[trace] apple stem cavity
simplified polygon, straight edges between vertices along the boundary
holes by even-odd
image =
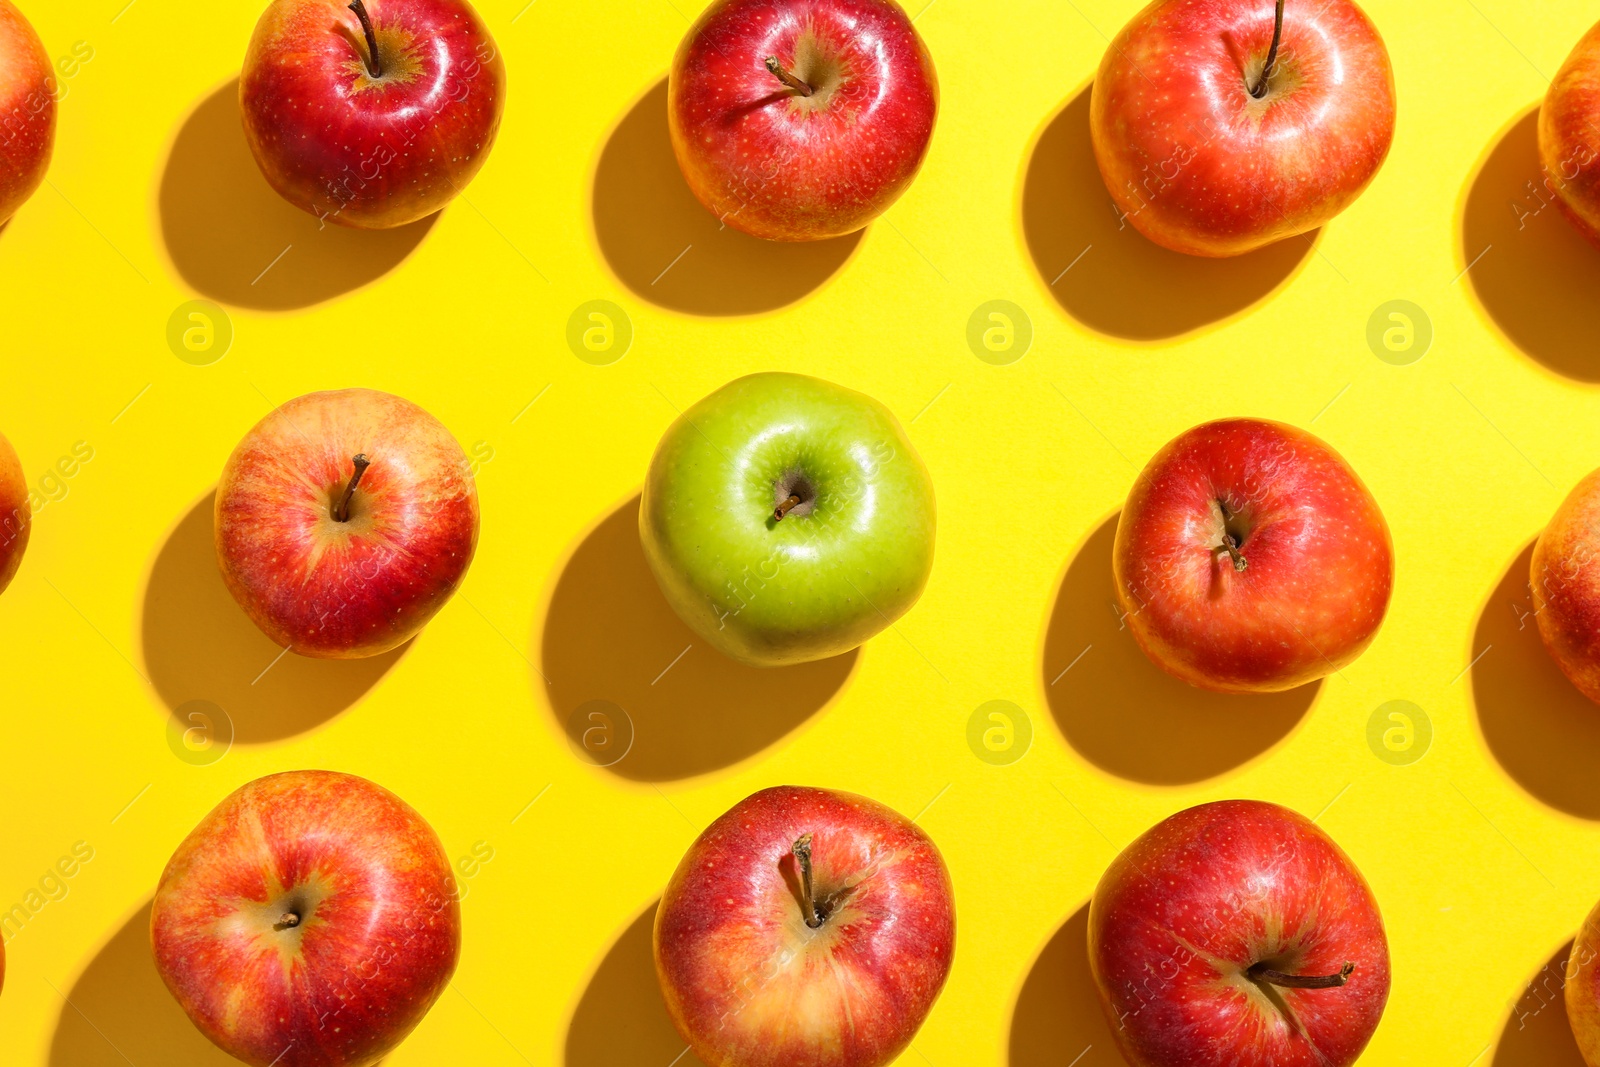
[[[811,97],[815,91],[813,87],[783,67],[779,59],[775,56],[768,56],[765,61],[766,69],[787,87],[797,92],[803,97]]]
[[[348,6],[356,15],[362,27],[368,47],[367,68],[371,77],[376,79],[381,77],[383,73],[375,31],[364,4],[363,0],[351,0]]]
[[[1322,976],[1311,976],[1289,975],[1270,968],[1263,963],[1258,963],[1249,968],[1247,974],[1252,980],[1281,987],[1312,990],[1336,988],[1344,986],[1355,968],[1354,962],[1346,962],[1337,974]]]
[[[1252,98],[1261,99],[1267,93],[1269,78],[1275,65],[1281,41],[1285,0],[1276,0],[1274,33],[1267,57],[1256,85],[1248,89]]]
[[[802,498],[797,494],[791,494],[785,501],[778,505],[774,512],[774,521],[782,521],[792,509],[802,503]]]
[[[332,516],[335,521],[342,523],[349,521],[351,501],[365,471],[370,465],[370,461],[366,455],[358,454],[353,459],[354,473],[347,486],[342,497],[335,507]]]
[[[820,929],[825,919],[825,915],[815,902],[813,883],[813,870],[811,850],[813,835],[807,832],[793,844],[792,851],[798,863],[801,875],[802,907],[806,925],[812,929]]]

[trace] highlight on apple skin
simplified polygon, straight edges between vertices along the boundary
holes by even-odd
[[[1183,433],[1154,456],[1136,481],[1119,519],[1113,553],[1114,579],[1126,625],[1147,656],[1168,673],[1198,687],[1226,693],[1273,692],[1302,685],[1339,670],[1360,655],[1375,638],[1387,609],[1394,581],[1394,552],[1388,528],[1375,500],[1351,467],[1326,443],[1299,428],[1265,420],[1230,419],[1205,424]]]
[[[940,91],[932,58],[905,11],[893,0],[716,0],[693,25],[674,57],[669,80],[669,128],[675,153],[691,191],[721,222],[756,237],[780,241],[815,241],[859,231],[888,209],[911,184],[926,157],[937,115]]]
[[[1600,704],[1600,566],[1596,566],[1600,548],[1600,470],[1585,476],[1564,500],[1536,542],[1531,561],[1529,578],[1535,620],[1544,646],[1567,678],[1589,699]]]
[[[152,905],[151,940],[156,967],[168,988],[201,1033],[230,1055],[256,1067],[370,1067],[394,1050],[421,1021],[454,974],[460,952],[461,928],[457,889],[448,859],[436,834],[423,818],[394,794],[358,776],[326,771],[296,771],[254,780],[227,797],[182,841],[162,874]]]
[[[1396,106],[1393,76],[1387,51],[1374,25],[1352,0],[1192,0],[1155,0],[1121,30],[1103,55],[1091,96],[1091,135],[1099,170],[1119,211],[1142,235],[1171,250],[1199,256],[1234,256],[1322,226],[1350,205],[1370,183],[1386,158],[1393,136]]]
[[[1379,1025],[1390,991],[1390,962],[1382,920],[1373,893],[1349,857],[1307,817],[1261,801],[1233,800],[1192,807],[1168,818],[1134,841],[1106,870],[1091,900],[1088,922],[1089,964],[1107,1020],[1122,1055],[1132,1067],[1347,1067],[1356,1061]]]
[[[895,416],[873,398],[820,379],[788,373],[761,373],[738,379],[693,405],[667,429],[650,463],[639,514],[641,547],[664,596],[684,622],[712,646],[748,666],[780,666],[822,659],[853,650],[905,614],[919,598],[932,570],[936,517],[932,480]]]
[[[955,909],[949,874],[934,843],[910,820],[873,800],[838,791],[779,786],[751,795],[712,823],[684,855],[659,904],[653,933],[656,968],[670,1016],[683,1038],[708,1067],[884,1067],[904,1051],[926,1018],[948,977],[954,951]]]
[[[26,478],[17,454],[5,436],[0,434],[0,593],[8,587],[19,569],[30,537],[32,510]]]
[[[327,222],[362,229],[386,229],[408,224],[441,210],[465,188],[485,162],[496,138],[504,104],[506,77],[504,62],[484,22],[466,0],[273,0],[256,26],[243,66],[239,91],[246,140],[266,180],[285,200]]]
[[[312,658],[357,659],[387,652],[415,636],[451,597],[468,570],[476,548],[479,523],[478,501],[469,460],[452,434],[426,411],[399,397],[367,388],[302,395],[273,411],[245,436],[225,465],[215,496],[215,543],[225,585],[256,625],[278,645]]]
[[[56,89],[53,66],[34,28],[10,0],[0,0],[0,226],[4,225],[42,184],[52,156],[57,122]]]
[[[1539,151],[1545,186],[1552,191],[1564,216],[1590,242],[1600,248],[1600,150],[1595,128],[1600,121],[1600,23],[1582,37],[1551,82],[1539,112],[1537,131]]]

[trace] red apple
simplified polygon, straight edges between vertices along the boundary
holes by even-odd
[[[7,588],[19,569],[31,533],[31,507],[26,479],[17,455],[5,437],[0,434],[0,593]]]
[[[410,401],[374,390],[354,389],[305,395],[278,407],[249,432],[226,463],[215,496],[215,540],[224,583],[252,620],[277,644],[313,658],[351,659],[379,655],[409,640],[443,607],[463,579],[476,549],[479,513],[474,481],[465,452],[442,424]]]
[[[415,1028],[446,986],[458,962],[461,935],[459,909],[451,866],[435,833],[417,812],[387,790],[356,776],[324,771],[298,771],[257,779],[234,792],[205,817],[176,850],[161,877],[152,905],[151,934],[155,964],[167,986],[199,1030],[227,1053],[255,1067],[368,1067],[392,1051]]]
[[[1564,215],[1590,242],[1600,245],[1600,165],[1600,133],[1600,25],[1595,26],[1582,38],[1561,67],[1547,91],[1538,119],[1538,142],[1545,183],[1553,192]]]
[[[1091,136],[1100,171],[1119,211],[1142,235],[1172,250],[1202,256],[1232,256],[1322,226],[1356,199],[1376,174],[1389,150],[1395,122],[1395,94],[1390,61],[1378,31],[1351,0],[1280,0],[1281,40],[1264,79],[1277,28],[1273,0],[1155,0],[1124,27],[1105,53],[1091,97]]]
[[[1590,1067],[1600,1067],[1600,904],[1588,915],[1573,943],[1563,975],[1566,1014],[1584,1063]]]
[[[1549,653],[1573,684],[1590,699],[1600,703],[1600,568],[1595,557],[1600,549],[1600,470],[1584,478],[1565,499],[1537,541],[1531,560],[1530,586],[1539,633]]]
[[[1112,862],[1093,895],[1088,920],[1089,962],[1106,1016],[1124,1058],[1134,1067],[1344,1067],[1355,1062],[1379,1024],[1390,989],[1389,959],[1383,924],[1372,892],[1347,855],[1309,819],[1287,809],[1265,802],[1236,800],[1191,807],[1150,829]]]
[[[723,223],[756,237],[784,241],[813,241],[843,235],[863,228],[890,207],[911,184],[927,152],[938,109],[938,85],[932,59],[908,17],[894,0],[717,0],[701,15],[676,53],[669,82],[669,121],[672,144],[691,191]]]
[[[945,983],[954,950],[955,910],[949,876],[936,846],[911,821],[877,802],[850,794],[814,788],[778,787],[752,794],[714,822],[685,854],[660,901],[654,931],[656,968],[671,1017],[684,1039],[708,1067],[882,1067],[908,1047]]]
[[[1114,547],[1114,576],[1128,627],[1149,658],[1172,675],[1199,687],[1227,693],[1268,692],[1296,687],[1343,668],[1371,644],[1386,611],[1394,579],[1393,547],[1377,503],[1352,469],[1331,447],[1303,430],[1269,421],[1233,418],[1188,430],[1157,453],[1139,477],[1120,516]]]
[[[438,212],[470,182],[487,158],[499,126],[505,95],[505,65],[485,24],[464,0],[273,0],[256,27],[243,67],[239,90],[246,139],[267,181],[284,199],[324,220],[362,229],[390,229]]]
[[[52,155],[56,125],[56,93],[52,64],[36,32],[10,0],[0,0],[0,225],[4,224],[43,182]]]

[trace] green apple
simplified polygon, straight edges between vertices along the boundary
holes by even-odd
[[[695,632],[730,657],[752,666],[779,666],[819,660],[852,650],[902,616],[918,600],[932,569],[936,506],[931,478],[896,418],[877,400],[823,380],[789,373],[762,373],[738,379],[695,404],[670,427],[653,456],[639,514],[644,554],[668,602]]]

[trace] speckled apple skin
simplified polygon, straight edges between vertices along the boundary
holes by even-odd
[[[1546,186],[1555,194],[1559,207],[1570,223],[1592,243],[1600,247],[1600,42],[1600,24],[1595,25],[1575,46],[1550,84],[1540,110],[1537,127],[1539,151]]]
[[[391,1051],[416,1027],[448,983],[459,959],[461,934],[459,907],[450,864],[434,831],[419,814],[390,792],[359,777],[325,770],[276,774],[249,783],[225,799],[183,840],[161,876],[152,907],[151,936],[155,964],[165,983],[198,1029],[227,1053],[255,1067],[369,1067]],[[301,906],[305,919],[295,930],[274,930],[278,914]]]
[[[1135,841],[1106,870],[1092,898],[1088,922],[1089,962],[1110,1027],[1123,1056],[1132,1067],[1346,1067],[1355,1062],[1377,1028],[1389,995],[1391,974],[1385,933],[1374,895],[1347,855],[1309,819],[1277,805],[1247,799],[1196,806],[1168,818]],[[1316,991],[1274,987],[1278,1005],[1244,972],[1262,960],[1283,973],[1312,976],[1337,974],[1347,962],[1355,966],[1344,986]]]
[[[1320,227],[1351,204],[1377,174],[1392,142],[1396,109],[1394,82],[1388,54],[1375,26],[1351,0],[1286,4],[1279,56],[1264,98],[1253,98],[1248,89],[1258,81],[1274,32],[1274,0],[1156,0],[1125,26],[1103,55],[1091,97],[1091,132],[1096,158],[1110,194],[1129,223],[1151,240],[1173,250],[1201,256],[1232,256]]]
[[[640,535],[644,554],[664,596],[687,625],[719,651],[749,666],[776,667],[825,659],[854,649],[901,617],[919,600],[933,568],[936,508],[932,479],[897,419],[877,400],[815,377],[767,372],[738,379],[698,402],[671,425],[652,457],[640,506]],[[775,482],[789,470],[804,471],[821,491],[812,510],[800,509],[774,523]]]
[[[0,0],[0,224],[4,224],[43,182],[53,151],[57,114],[53,67],[35,30],[10,0]]]
[[[902,8],[892,0],[719,0],[707,9],[686,36],[675,57],[669,81],[669,122],[672,144],[691,191],[714,215],[737,230],[774,241],[813,241],[847,234],[865,227],[894,203],[912,182],[926,157],[937,115],[940,94],[933,59]],[[779,82],[764,64],[769,55],[806,81],[815,55],[834,56],[843,80],[806,99]]]
[[[467,186],[486,160],[496,136],[505,102],[505,65],[485,24],[465,0],[365,0],[389,69],[376,81],[367,74],[365,37],[346,0],[274,0],[258,22],[245,59],[239,89],[246,139],[267,181],[289,202],[326,221],[355,228],[380,229],[404,225],[437,212]]]
[[[1532,555],[1529,581],[1538,629],[1547,650],[1565,675],[1590,699],[1600,704],[1600,558],[1600,470],[1585,477],[1564,500],[1537,541]]]
[[[380,654],[408,641],[444,606],[464,577],[475,552],[479,523],[478,500],[467,456],[447,429],[423,409],[402,398],[366,388],[308,394],[290,401],[264,418],[242,441],[227,462],[218,485],[215,508],[215,541],[224,583],[252,620],[277,644],[312,658],[354,659]],[[353,474],[352,458],[360,453],[371,461],[354,497],[349,522],[335,522],[331,510]]]
[[[1267,692],[1293,688],[1333,672],[1355,659],[1372,642],[1386,613],[1394,578],[1393,542],[1376,501],[1348,464],[1328,445],[1299,428],[1264,420],[1234,419],[1205,424],[1186,432],[1157,452],[1134,485],[1119,519],[1113,554],[1114,577],[1126,624],[1146,654],[1166,671],[1191,684],[1223,693]],[[1224,528],[1218,502],[1249,519],[1250,531],[1241,548],[1247,569],[1238,572],[1221,546]]]
[[[655,961],[668,1009],[681,1035],[708,1067],[883,1067],[909,1045],[945,984],[954,952],[955,910],[950,877],[934,844],[912,821],[871,799],[823,789],[779,786],[753,794],[715,821],[687,851],[661,898],[654,930]],[[816,894],[820,900],[849,884],[855,890],[817,931],[806,926],[798,899],[798,869],[792,845],[812,833]]]
[[[8,587],[20,567],[31,534],[31,509],[26,478],[18,456],[6,438],[0,434],[0,593]]]

